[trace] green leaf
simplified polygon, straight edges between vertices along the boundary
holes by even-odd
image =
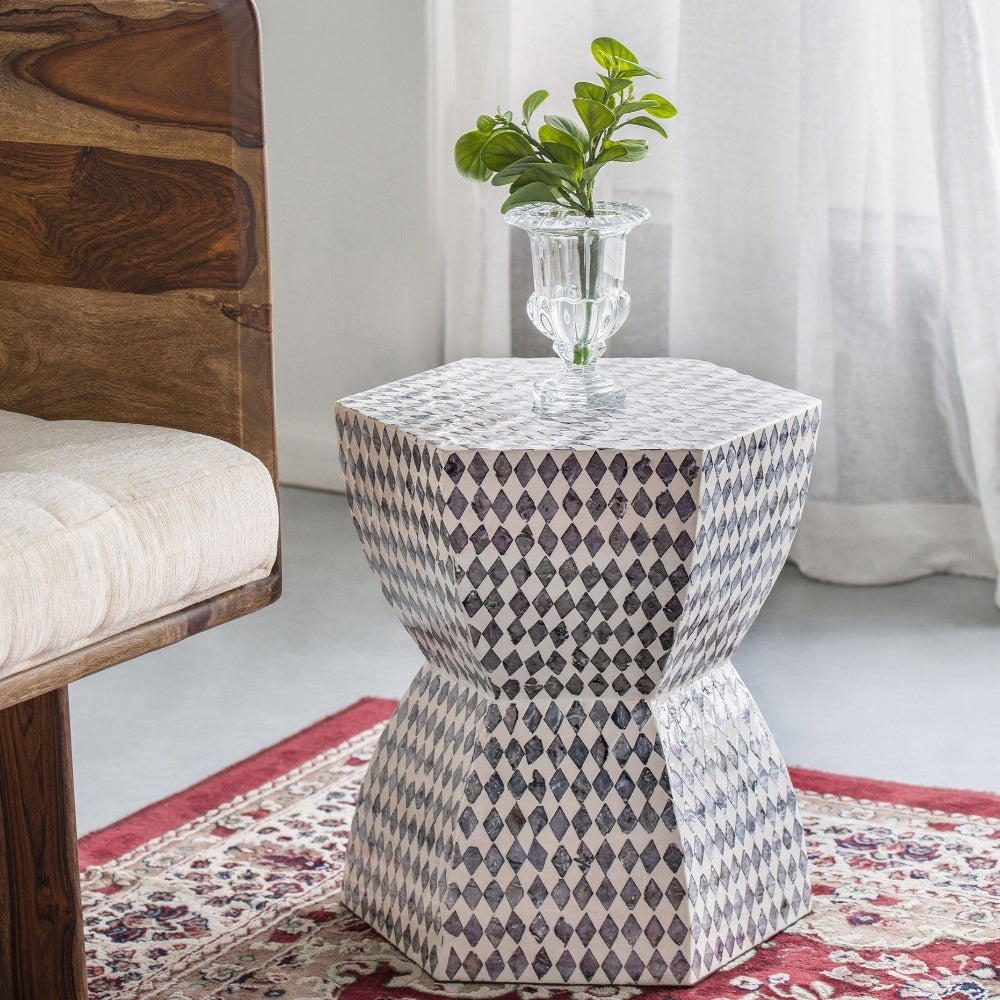
[[[654,130],[665,138],[668,138],[668,134],[662,126],[653,119],[647,116],[640,116],[622,121],[621,127],[636,125]]]
[[[539,182],[555,188],[564,184],[575,184],[578,172],[568,165],[552,163],[542,163],[527,167],[511,185],[511,191],[516,190],[528,183]]]
[[[574,87],[574,94],[579,98],[603,102],[605,98],[605,89],[596,84],[587,82],[577,82]]]
[[[649,101],[644,99],[642,100],[636,100],[624,101],[614,109],[615,113],[618,117],[655,107],[657,102]]]
[[[627,160],[629,156],[629,149],[624,143],[606,139],[602,146],[601,152],[592,166],[586,168],[582,173],[582,180],[587,183],[591,183],[601,169],[609,163],[618,160]]]
[[[534,148],[523,136],[516,132],[510,131],[502,131],[489,138],[482,150],[480,155],[483,165],[491,171],[499,171],[509,166],[517,160],[532,153]]]
[[[533,113],[544,101],[549,95],[546,90],[537,90],[528,96],[523,103],[523,119],[526,124],[529,121]]]
[[[493,175],[491,182],[494,186],[503,186],[509,184],[516,179],[529,167],[533,165],[545,162],[536,155],[532,155],[523,157]]]
[[[617,75],[618,65],[622,60],[632,63],[637,63],[637,58],[635,54],[620,42],[610,36],[603,36],[594,39],[591,44],[591,51],[596,61],[612,75]]]
[[[670,118],[676,115],[677,111],[670,101],[659,95],[654,93],[650,93],[642,96],[642,103],[653,102],[647,105],[649,108],[649,114],[657,118]]]
[[[573,166],[559,163],[545,163],[531,169],[537,172],[541,179],[546,179],[554,182],[560,180],[564,180],[574,182],[578,179],[579,172]]]
[[[649,152],[647,142],[642,139],[621,139],[616,143],[628,150],[627,155],[620,157],[620,162],[633,162],[641,160],[647,157]]]
[[[566,133],[547,124],[543,124],[538,131],[538,136],[543,145],[547,143],[560,144],[571,148],[579,152],[578,146],[577,142]]]
[[[484,165],[481,158],[481,154],[490,137],[485,133],[477,130],[463,134],[457,141],[454,152],[455,164],[460,174],[469,179],[477,181],[485,181],[489,178],[491,170]]]
[[[598,74],[605,86],[605,90],[612,95],[628,88],[631,84],[631,80],[606,76],[602,74]]]
[[[622,61],[619,65],[617,76],[631,79],[640,76],[650,76],[658,79],[661,78],[659,73],[650,69],[633,62]]]
[[[541,134],[548,126],[544,126],[539,131],[542,147],[555,162],[573,167],[577,172],[583,168],[583,155],[575,144],[571,146],[567,137],[553,129],[548,130],[551,134],[566,138],[566,141],[558,140],[548,140]]]
[[[544,122],[551,128],[562,133],[571,138],[582,154],[589,149],[590,141],[588,134],[582,130],[578,124],[570,119],[560,116],[545,115]]]
[[[602,103],[586,99],[577,98],[572,101],[586,128],[591,140],[615,123],[617,119],[613,111]]]
[[[509,184],[511,194],[519,190],[529,184],[544,183],[546,187],[558,187],[554,184],[548,184],[547,182],[527,176],[528,171],[525,171]]]
[[[526,185],[511,193],[501,206],[501,212],[505,213],[511,208],[517,205],[535,202],[543,202],[558,203],[559,193],[544,183],[534,183]]]
[[[480,115],[477,119],[476,125],[478,131],[486,133],[491,132],[495,124],[495,120],[493,117],[486,115]]]
[[[604,144],[601,152],[596,161],[597,163],[602,165],[617,159],[626,159],[629,151],[627,146],[622,142],[607,140]]]

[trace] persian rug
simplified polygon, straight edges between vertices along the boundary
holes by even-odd
[[[773,1000],[853,1000],[886,997],[920,1000],[984,1000],[1000,996],[1000,796],[914,787],[792,769],[809,848],[814,911],[784,932],[692,988],[517,987],[506,984],[436,984],[338,903],[342,861],[359,782],[393,702],[367,698],[349,709],[181,793],[80,841],[91,1000],[208,1000],[214,998],[321,1000],[424,1000],[447,997],[493,1000]]]

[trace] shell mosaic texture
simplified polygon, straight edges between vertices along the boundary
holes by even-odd
[[[342,458],[354,520],[372,571],[427,659],[382,736],[361,792],[346,861],[344,899],[350,908],[437,979],[562,983],[690,984],[782,930],[810,910],[808,873],[793,789],[773,737],[729,659],[757,615],[788,553],[805,499],[819,419],[817,400],[706,363],[671,359],[612,359],[601,364],[627,385],[626,406],[614,415],[558,421],[531,414],[531,381],[549,368],[547,361],[465,360],[343,400],[336,407]]]

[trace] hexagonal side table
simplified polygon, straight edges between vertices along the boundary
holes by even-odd
[[[438,979],[565,983],[690,984],[780,931],[811,908],[806,858],[793,789],[771,733],[729,659],[756,616],[788,553],[804,503],[819,419],[817,400],[706,363],[671,359],[603,360],[627,386],[626,406],[617,413],[556,422],[531,413],[531,385],[550,361],[465,360],[343,400],[336,416],[351,508],[368,559],[390,601],[427,659],[385,730],[363,784],[346,860],[345,904]]]

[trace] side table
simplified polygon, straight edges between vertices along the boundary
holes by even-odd
[[[337,422],[350,506],[367,557],[383,591],[427,659],[386,728],[363,783],[346,860],[345,904],[437,979],[534,983],[691,984],[783,929],[811,909],[806,857],[793,789],[773,736],[729,659],[759,611],[787,555],[805,500],[820,412],[817,400],[704,362],[669,359],[604,359],[628,388],[623,410],[554,421],[531,412],[531,383],[559,361],[464,360],[345,399],[337,404]]]

